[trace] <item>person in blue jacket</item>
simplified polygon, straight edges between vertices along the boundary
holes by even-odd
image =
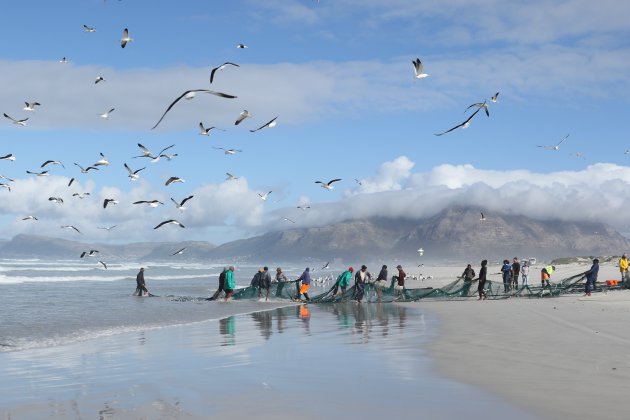
[[[598,276],[599,266],[599,259],[595,258],[591,267],[588,271],[585,272],[586,279],[585,292],[585,296],[591,296],[591,292],[593,288]]]

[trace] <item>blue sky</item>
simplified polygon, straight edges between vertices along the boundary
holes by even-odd
[[[30,117],[26,128],[0,120],[0,155],[14,153],[16,162],[0,161],[0,174],[12,178],[11,191],[0,189],[0,236],[8,238],[18,233],[40,233],[74,239],[108,241],[203,239],[220,243],[269,230],[316,226],[358,216],[426,217],[451,204],[466,203],[496,211],[517,213],[539,218],[604,221],[624,232],[630,231],[623,209],[627,208],[629,141],[624,123],[628,103],[630,64],[630,6],[618,1],[532,1],[524,5],[516,1],[306,0],[235,1],[231,2],[87,1],[11,3],[4,6],[5,18],[0,33],[6,41],[0,50],[1,110],[16,118]],[[463,122],[468,105],[487,99],[499,90],[499,102],[490,104],[490,119],[479,113],[470,126],[439,137],[433,135]],[[233,100],[204,95],[178,103],[155,130],[150,130],[172,100],[188,89],[211,89],[239,96]],[[176,159],[154,163],[130,158],[139,154],[138,141],[154,151],[175,143]],[[98,160],[101,151],[112,163],[97,173],[81,174],[72,162],[86,166]],[[62,160],[66,168],[50,167],[50,177],[27,176],[47,159]],[[411,60],[421,58],[430,77],[414,81]],[[229,60],[241,67],[224,69],[210,86],[210,69]],[[156,209],[134,206],[132,201],[158,198],[166,204]],[[207,137],[198,135],[198,122],[227,130]],[[125,162],[135,169],[146,166],[138,181],[130,182],[123,167]],[[313,181],[342,178],[333,191],[325,191]],[[174,217],[188,227],[167,226],[154,232],[153,225]],[[169,201],[195,195],[182,214]],[[244,108],[254,115],[236,128],[232,123]],[[277,116],[278,126],[253,133],[248,132]],[[22,111],[24,100],[43,103],[34,113]],[[243,153],[228,157],[212,147],[239,148]],[[123,28],[128,28],[134,41],[120,49]],[[554,144],[570,133],[558,152],[536,147]],[[83,237],[58,228],[67,223],[81,228]],[[184,178],[186,183],[163,186],[170,175]],[[102,209],[102,198],[117,198],[119,205]],[[50,204],[48,196],[63,196],[63,206]],[[85,200],[72,199],[72,192],[91,192]],[[119,227],[107,233],[95,227],[118,223]],[[225,171],[240,177],[237,181],[225,181]],[[20,220],[29,213],[40,218],[38,222]],[[97,115],[115,107],[108,121]],[[294,208],[303,202],[312,205],[306,212]],[[273,190],[265,202],[257,194]],[[65,185],[72,176],[78,180],[70,189]],[[93,33],[84,32],[83,24],[97,28]],[[101,74],[107,81],[94,85],[94,79]]]

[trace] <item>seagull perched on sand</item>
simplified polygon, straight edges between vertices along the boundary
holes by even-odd
[[[164,205],[164,203],[156,199],[152,200],[142,200],[134,202],[133,201],[134,206],[136,204],[146,204],[151,207],[153,208],[157,208],[160,205]]]
[[[134,41],[129,35],[128,27],[123,30],[123,35],[120,41],[121,48],[125,48],[128,42],[132,42]]]
[[[97,76],[94,83],[97,84],[101,82],[104,82],[105,81],[104,77],[100,76]]]
[[[76,231],[77,233],[82,234],[77,228],[71,225],[64,225],[60,227],[63,229],[71,229]]]
[[[35,111],[35,107],[42,105],[38,102],[25,102],[25,106],[22,110],[31,112]]]
[[[213,82],[214,77],[217,70],[219,71],[223,71],[225,67],[229,65],[237,67],[241,67],[239,65],[231,62],[226,62],[221,65],[212,69],[211,71],[210,80],[210,84],[214,83]]]
[[[227,177],[226,180],[229,181],[236,180],[239,178],[231,174],[226,172]]]
[[[226,131],[213,126],[208,128],[205,128],[202,122],[200,122],[199,125],[200,130],[199,135],[202,135],[209,136],[210,131],[214,129],[222,131]]]
[[[175,205],[178,210],[183,211],[186,209],[185,204],[186,202],[194,197],[194,195],[190,195],[179,202],[175,201],[171,196],[171,200]]]
[[[471,114],[465,121],[458,125],[444,132],[435,134],[436,136],[440,136],[455,130],[459,128],[468,128],[472,119],[473,119],[482,108],[483,107],[479,107],[476,111]]]
[[[425,78],[429,76],[428,74],[424,73],[423,65],[419,58],[415,58],[417,59],[412,61],[412,62],[414,69],[414,78],[417,79]]]
[[[252,116],[247,110],[243,110],[239,115],[239,116],[235,122],[235,123],[233,124],[238,125],[244,120]]]
[[[90,196],[90,193],[88,192],[83,192],[81,193],[73,193],[72,196],[80,199],[84,199],[86,197]]]
[[[11,188],[8,184],[0,183],[0,187],[3,188],[7,189],[10,193],[11,192]]]
[[[183,225],[178,221],[174,219],[170,219],[159,223],[156,227],[155,225],[154,229],[157,229],[165,225],[170,224],[174,224],[180,226],[181,228],[185,228],[185,226]]]
[[[166,110],[156,124],[151,128],[152,130],[156,128],[171,109],[171,108],[183,98],[184,99],[191,100],[195,97],[197,92],[202,93],[206,93],[217,96],[225,98],[232,99],[236,98],[236,96],[214,91],[206,89],[194,89],[192,90],[187,90],[177,98],[168,106]]]
[[[134,171],[125,163],[124,164],[125,169],[128,171],[128,178],[132,181],[134,181],[138,179],[139,177],[138,172],[142,171],[143,170],[147,168],[145,167],[141,168]]]
[[[105,119],[109,119],[109,115],[115,110],[115,108],[111,108],[110,110],[101,114],[97,114],[102,118]]]
[[[185,182],[185,180],[175,176],[171,176],[165,183],[165,186],[167,186],[173,183],[178,183],[176,182],[183,183]]]
[[[268,197],[272,192],[273,191],[270,191],[264,194],[258,193],[258,196],[264,201],[266,201]]]
[[[480,221],[485,221],[487,220],[483,212],[480,212],[481,218],[480,216]]]
[[[276,126],[277,125],[277,121],[276,121],[278,117],[277,116],[265,124],[256,129],[252,130],[249,131],[252,132],[256,132],[262,129],[267,128],[272,128]]]
[[[35,172],[29,171],[27,169],[26,173],[29,174],[35,175],[41,177],[50,175],[48,173],[48,171]]]
[[[27,220],[33,220],[37,221],[38,219],[38,218],[32,215],[29,215],[24,217],[20,220],[26,221]]]
[[[30,118],[26,118],[18,120],[4,113],[4,117],[12,121],[13,123],[14,124],[24,126],[26,126],[26,121]]]
[[[16,159],[16,157],[11,153],[8,154],[0,157],[0,161],[1,160],[15,161]]]
[[[95,32],[97,30],[93,27],[89,27],[88,25],[84,24],[83,27],[86,32],[91,33]]]
[[[552,150],[556,151],[559,150],[560,146],[569,136],[569,134],[568,133],[565,137],[560,140],[556,145],[552,146],[536,146],[542,148],[543,148],[547,150]]]
[[[332,184],[335,182],[343,180],[341,179],[333,179],[326,183],[321,181],[315,181],[315,183],[321,184],[321,187],[325,189],[330,190],[334,189],[334,187]]]
[[[81,173],[87,173],[91,170],[98,170],[100,169],[94,166],[89,166],[86,168],[85,168],[80,165],[76,163],[74,163],[81,171]]]
[[[65,167],[61,161],[53,160],[47,160],[39,167],[42,168],[43,168],[48,165],[57,165],[62,166],[65,170]]]
[[[119,203],[116,199],[106,198],[103,202],[103,208],[105,208],[110,204],[115,205]]]
[[[171,254],[171,256],[180,255],[184,252],[185,249],[186,251],[186,247],[182,248],[175,252]]]
[[[110,165],[110,163],[107,158],[103,153],[99,153],[101,157],[97,162],[95,162],[93,166],[106,166]]]
[[[491,101],[494,103],[496,103],[498,99],[499,93],[500,92],[496,92],[491,98]]]
[[[54,203],[59,204],[63,204],[64,201],[63,200],[61,197],[49,197],[48,200]]]
[[[223,150],[225,155],[233,155],[239,152],[242,152],[242,150],[236,149],[226,149],[222,147],[213,147],[214,149]]]
[[[105,230],[109,231],[115,228],[116,227],[118,226],[116,225],[110,225],[112,226],[101,227],[97,227],[97,229]]]
[[[97,250],[89,250],[89,252],[85,251],[84,251],[81,253],[80,258],[89,257],[95,257],[98,252],[99,254],[99,251]]]

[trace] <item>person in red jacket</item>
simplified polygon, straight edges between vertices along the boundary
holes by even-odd
[[[398,270],[397,283],[395,287],[395,288],[398,293],[399,294],[404,295],[406,273],[404,271],[401,265],[396,266]]]

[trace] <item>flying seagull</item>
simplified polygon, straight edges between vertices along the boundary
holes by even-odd
[[[157,229],[165,225],[169,224],[173,224],[178,225],[182,228],[185,228],[185,226],[183,225],[178,221],[174,219],[170,219],[159,223],[156,227],[155,225],[154,229]]]
[[[499,94],[499,92],[496,92],[495,95],[492,96],[491,99],[492,102],[495,103],[497,102]]]
[[[210,80],[210,84],[214,83],[213,82],[214,77],[217,70],[222,71],[223,71],[224,68],[229,65],[237,67],[241,67],[239,65],[231,62],[226,62],[221,65],[212,69],[211,71]]]
[[[59,60],[59,63],[65,64],[69,62],[68,61],[67,57],[61,57],[63,58]]]
[[[115,110],[115,108],[111,108],[110,110],[101,114],[97,114],[102,118],[105,119],[109,119],[109,115]]]
[[[97,84],[100,82],[101,82],[105,81],[104,77],[100,76],[97,76],[94,83]]]
[[[202,135],[209,136],[210,131],[214,129],[222,131],[226,131],[213,126],[208,128],[205,128],[202,122],[200,122],[199,125],[200,130],[199,135]]]
[[[71,178],[69,181],[67,186],[70,187],[75,180],[75,178]]]
[[[172,200],[176,207],[178,210],[183,211],[187,208],[184,206],[186,202],[194,197],[194,195],[190,195],[179,202],[179,203],[176,201],[171,197],[171,202]]]
[[[100,169],[94,166],[89,166],[86,168],[84,168],[80,165],[76,163],[73,164],[79,167],[82,173],[87,173],[91,170],[98,170]],[[70,182],[69,185],[67,186],[70,186]]]
[[[565,137],[560,140],[556,145],[552,146],[536,146],[542,148],[543,148],[547,150],[552,150],[556,151],[559,150],[560,146],[569,136],[569,134],[568,133]]]
[[[359,179],[355,178],[355,182],[359,185],[360,185],[361,187],[362,183]]]
[[[193,90],[187,90],[177,98],[168,106],[166,110],[158,121],[151,129],[153,130],[158,126],[165,116],[175,104],[183,98],[189,100],[193,99],[196,95],[197,92],[203,93],[207,93],[213,95],[225,98],[232,99],[236,98],[236,96],[231,95],[206,89],[195,89]]]
[[[256,129],[252,130],[249,131],[251,132],[255,132],[265,128],[271,128],[275,127],[277,123],[276,121],[278,117],[277,116],[265,124]]]
[[[489,112],[488,105],[486,101],[485,101],[481,103],[475,103],[466,108],[465,112],[469,110],[470,108],[475,107],[479,108],[479,109],[483,108],[487,116],[489,117]]]
[[[166,159],[167,161],[171,161],[173,158],[178,156],[178,154],[176,153],[174,153],[170,155],[166,154],[161,154],[156,158],[155,158],[150,162],[154,163],[158,161],[162,157]]]
[[[160,205],[164,205],[164,203],[156,199],[152,200],[142,200],[134,202],[132,203],[135,204],[146,204],[153,208],[157,208],[159,204]]]
[[[1,160],[15,161],[16,159],[16,157],[11,153],[8,154],[0,157],[0,161]]]
[[[258,193],[258,196],[264,201],[266,201],[268,197],[272,192],[273,191],[270,191],[264,194]]]
[[[134,41],[129,35],[128,28],[125,28],[123,31],[123,35],[120,41],[121,45],[121,48],[125,48],[128,42],[132,42]]]
[[[295,220],[294,222],[292,219],[285,217],[283,217],[283,221],[284,220],[293,224],[295,224]]]
[[[65,225],[60,227],[63,229],[72,229],[76,231],[77,233],[82,234],[77,228],[71,225]]]
[[[21,219],[24,221],[29,220],[33,220],[37,221],[38,219],[37,217],[30,215],[29,215]]]
[[[65,167],[61,161],[53,160],[46,160],[40,167],[40,168],[44,168],[46,166],[50,164],[53,165],[59,165],[63,167],[65,170]]]
[[[212,147],[215,149],[223,150],[225,155],[233,155],[237,153],[238,152],[242,152],[242,150],[236,149],[226,149],[222,147]]]
[[[237,44],[236,48],[243,49],[249,48],[248,47],[248,46],[244,44]]]
[[[99,262],[106,270],[107,268],[107,266],[105,262],[99,260]]]
[[[468,128],[473,117],[483,108],[479,107],[476,111],[471,114],[465,121],[458,125],[444,132],[435,134],[433,135],[440,136],[455,130],[459,128]]]
[[[97,162],[95,162],[93,166],[106,166],[110,165],[110,163],[107,158],[103,153],[99,153],[101,157]]]
[[[0,174],[0,179],[4,179],[10,182],[14,182],[14,180],[5,176]]]
[[[64,201],[63,200],[61,197],[49,197],[48,200],[54,203],[59,204],[63,204]]]
[[[319,270],[323,270],[328,268],[329,266],[329,262],[328,262]]]
[[[483,212],[480,212],[481,215],[480,220],[481,221],[485,221],[487,220]]]
[[[239,178],[231,174],[226,172],[227,177],[226,180],[229,181],[236,180]]]
[[[183,253],[183,251],[187,248],[185,247],[171,254],[171,256],[179,255]]]
[[[90,193],[88,192],[83,192],[81,193],[73,193],[72,196],[74,197],[78,197],[79,199],[83,199],[88,196],[90,196]]]
[[[8,189],[9,192],[11,192],[11,188],[8,184],[0,183],[0,187],[7,189]]]
[[[97,255],[95,254],[100,252],[97,250],[90,250],[89,252],[85,251],[82,252],[80,256],[80,258],[89,257],[93,257]]]
[[[412,61],[412,62],[414,69],[414,74],[415,72],[414,78],[418,79],[425,78],[429,76],[428,74],[424,73],[423,65],[419,58],[415,58],[417,59]]]
[[[84,24],[83,27],[86,32],[91,33],[95,32],[97,30],[93,27],[89,27],[88,25]]]
[[[139,143],[137,143],[138,146],[141,150],[143,154],[138,156],[134,156],[133,158],[140,158],[144,157],[152,159],[150,162],[155,163],[159,161],[160,157],[167,157],[167,155],[163,155],[163,152],[175,146],[175,144],[173,144],[169,146],[164,148],[159,152],[158,152],[156,156],[153,155],[150,150],[143,145]]]
[[[326,183],[321,181],[315,181],[315,183],[317,183],[321,184],[321,187],[328,190],[331,190],[335,187],[332,185],[331,184],[338,181],[341,181],[341,179],[333,179]]]
[[[247,110],[243,110],[237,119],[234,124],[237,125],[238,125],[244,120],[247,118],[252,116]]]
[[[124,165],[125,168],[128,172],[128,176],[132,182],[138,179],[139,177],[138,172],[142,171],[142,170],[146,169],[145,167],[135,170],[135,171],[130,168],[125,162]]]
[[[25,106],[23,109],[23,110],[31,112],[35,111],[35,107],[42,105],[38,102],[25,102]]]
[[[4,112],[4,117],[12,121],[13,123],[14,124],[24,126],[26,125],[26,121],[30,118],[26,118],[19,120],[17,120],[10,116],[5,113]]]
[[[185,180],[175,176],[171,176],[165,183],[165,186],[167,186],[173,183],[179,182],[180,183],[186,182],[185,181]]]
[[[299,205],[301,206],[297,206],[297,208],[304,211],[311,208],[309,205]]]
[[[106,198],[103,202],[103,208],[105,208],[110,204],[114,205],[119,203],[116,199]]]
[[[26,173],[42,177],[45,176],[49,176],[48,171],[35,172],[29,171],[27,169]]]
[[[101,227],[97,227],[97,229],[105,230],[109,231],[114,228],[118,226],[116,225],[110,225],[112,226]]]

